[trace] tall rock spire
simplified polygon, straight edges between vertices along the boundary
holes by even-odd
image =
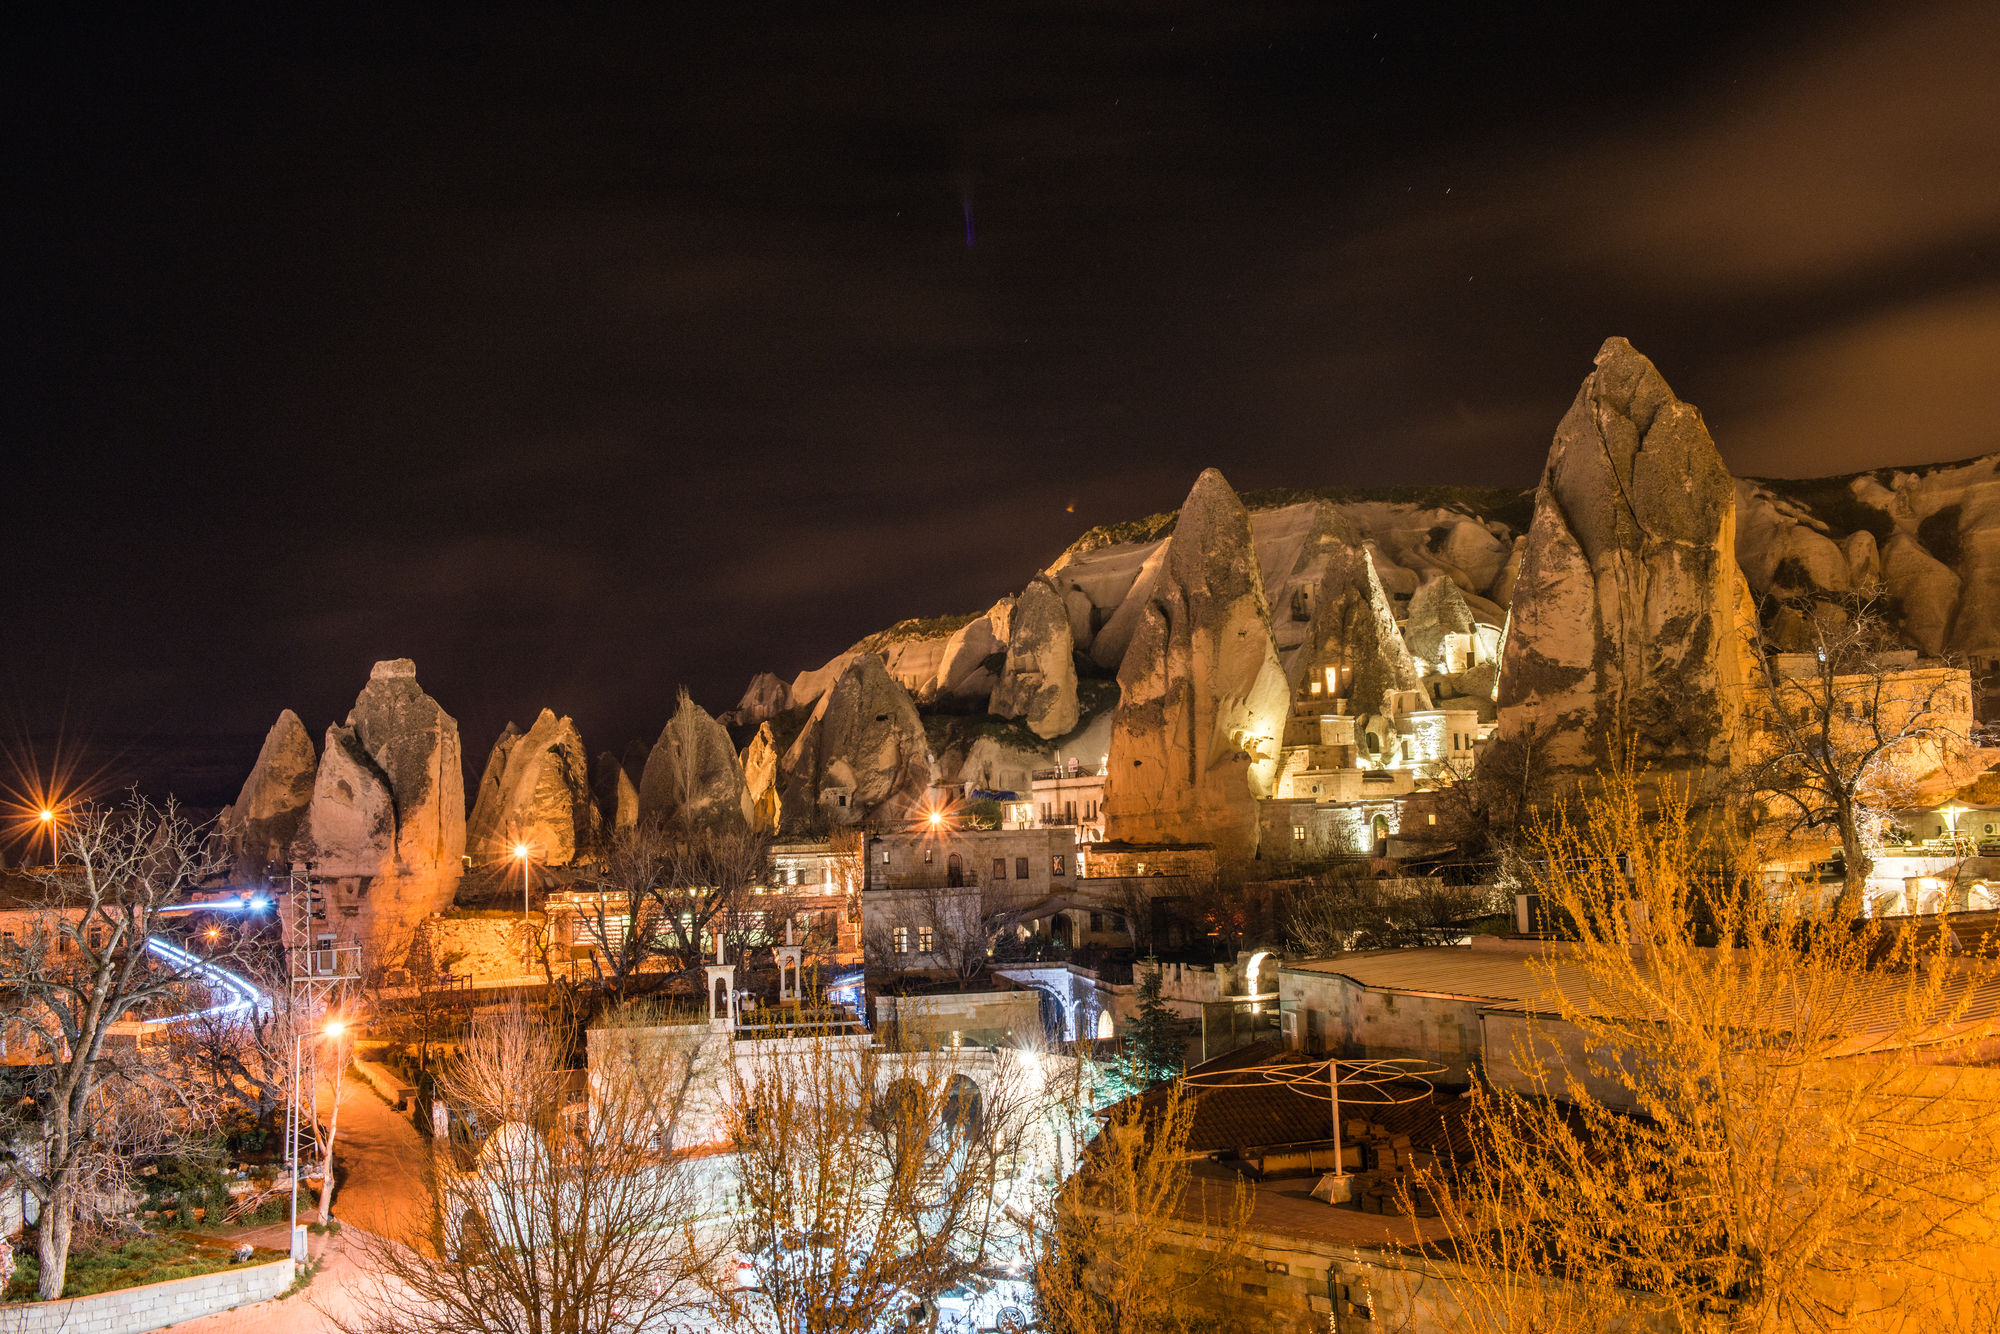
[[[1621,338],[1607,339],[1557,430],[1541,485],[1513,599],[1498,689],[1499,729],[1483,763],[1499,767],[1529,765],[1550,772],[1589,770],[1621,761],[1628,743],[1641,763],[1668,770],[1726,765],[1739,727],[1756,613],[1735,556],[1735,488],[1696,408],[1676,397],[1650,361]]]
[[[1122,694],[1113,721],[1105,804],[1108,836],[1118,840],[1211,840],[1225,855],[1244,856],[1256,849],[1256,799],[1272,792],[1290,694],[1272,639],[1267,605],[1247,512],[1220,472],[1210,468],[1198,478],[1179,516],[1118,674]]]

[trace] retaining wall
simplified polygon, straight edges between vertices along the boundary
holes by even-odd
[[[289,1288],[295,1278],[293,1260],[286,1258],[274,1262],[235,1266],[217,1272],[66,1300],[0,1305],[0,1334],[141,1334],[191,1319],[274,1298]]]

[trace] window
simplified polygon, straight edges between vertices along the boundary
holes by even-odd
[[[93,924],[88,928],[87,935],[88,947],[93,951],[100,951],[104,948],[105,940],[104,928],[97,924]]]
[[[1292,837],[1295,842],[1303,842],[1306,838],[1306,830],[1304,826],[1298,825],[1292,825]]]
[[[995,857],[993,864],[993,876],[995,880],[1005,880],[1007,876],[1007,861],[1005,857]]]
[[[909,953],[910,937],[909,929],[905,926],[898,926],[892,929],[892,944],[894,952],[899,955]]]
[[[920,927],[917,932],[918,952],[927,954],[933,952],[934,942],[934,930],[929,927]]]
[[[928,865],[933,863],[934,859],[934,849],[927,846],[924,850],[923,859],[924,863]]]
[[[1093,911],[1089,915],[1089,929],[1094,933],[1104,931],[1103,917],[1102,913]]]
[[[1063,877],[1067,875],[1066,865],[1067,861],[1066,855],[1060,854],[1054,854],[1051,860],[1051,874],[1056,877]]]
[[[1024,856],[1015,858],[1015,878],[1025,880],[1029,878],[1029,859]]]
[[[890,862],[890,852],[884,848],[880,855],[881,864],[887,866]]]

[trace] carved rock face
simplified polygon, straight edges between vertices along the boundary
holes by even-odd
[[[1046,578],[1036,578],[1017,600],[1002,678],[989,697],[989,712],[1003,718],[1023,718],[1031,731],[1044,740],[1063,735],[1075,728],[1078,720],[1077,684],[1070,617],[1064,600]]]
[[[720,821],[740,824],[750,819],[750,806],[742,768],[725,727],[682,692],[676,713],[663,729],[646,762],[639,789],[639,816],[641,820],[682,821],[698,826]]]
[[[318,762],[310,736],[298,716],[289,709],[282,712],[265,738],[256,761],[234,804],[226,810],[220,822],[234,854],[246,865],[288,864],[292,841],[303,824],[313,794]]]
[[[880,657],[865,652],[854,657],[825,694],[783,760],[784,804],[788,820],[796,811],[801,819],[816,811],[834,825],[853,825],[882,812],[894,818],[919,804],[933,776],[923,724],[908,693],[890,677]]]
[[[1740,717],[1755,618],[1749,592],[1735,558],[1735,489],[1696,408],[1677,399],[1652,364],[1621,338],[1608,339],[1558,429],[1540,488],[1518,578],[1498,688],[1499,732],[1487,762],[1530,762],[1555,772],[1592,769],[1621,760],[1628,742],[1641,762],[1668,768],[1727,764]]]
[[[1247,512],[1220,473],[1211,468],[1196,481],[1164,550],[1157,577],[1119,667],[1121,699],[1114,716],[1104,810],[1109,838],[1141,841],[1205,839],[1227,855],[1246,855],[1256,847],[1255,797],[1271,793],[1290,693],[1275,650]]]
[[[582,740],[572,721],[544,708],[526,734],[519,734],[510,722],[491,753],[468,828],[468,845],[475,864],[494,863],[513,857],[516,843],[527,844],[536,863],[563,866],[597,846],[601,827]]]

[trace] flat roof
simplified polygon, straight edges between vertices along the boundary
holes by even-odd
[[[1540,947],[1519,948],[1433,947],[1360,951],[1322,960],[1282,965],[1280,972],[1343,976],[1365,987],[1481,1002],[1497,1006],[1534,1008],[1554,1004],[1553,980],[1578,1001],[1585,993],[1583,970],[1560,957],[1570,951]]]
[[[1562,942],[1363,951],[1320,960],[1283,965],[1279,972],[1343,977],[1368,988],[1473,1002],[1488,1010],[1557,1013],[1564,1000],[1574,1012],[1603,1014],[1607,1007],[1592,1000],[1599,985]],[[1988,960],[1975,958],[1957,961],[1968,990],[1938,998],[1937,1028],[1912,1037],[1917,1044],[1958,1041],[2000,1033],[2000,971]],[[1821,993],[1815,1002],[1845,1009],[1855,1050],[1912,1021],[1902,1010],[1907,984],[1885,974],[1862,978],[1849,994]],[[1797,998],[1781,990],[1773,978],[1766,998],[1748,1006],[1744,1022],[1780,1026],[1788,1022]]]

